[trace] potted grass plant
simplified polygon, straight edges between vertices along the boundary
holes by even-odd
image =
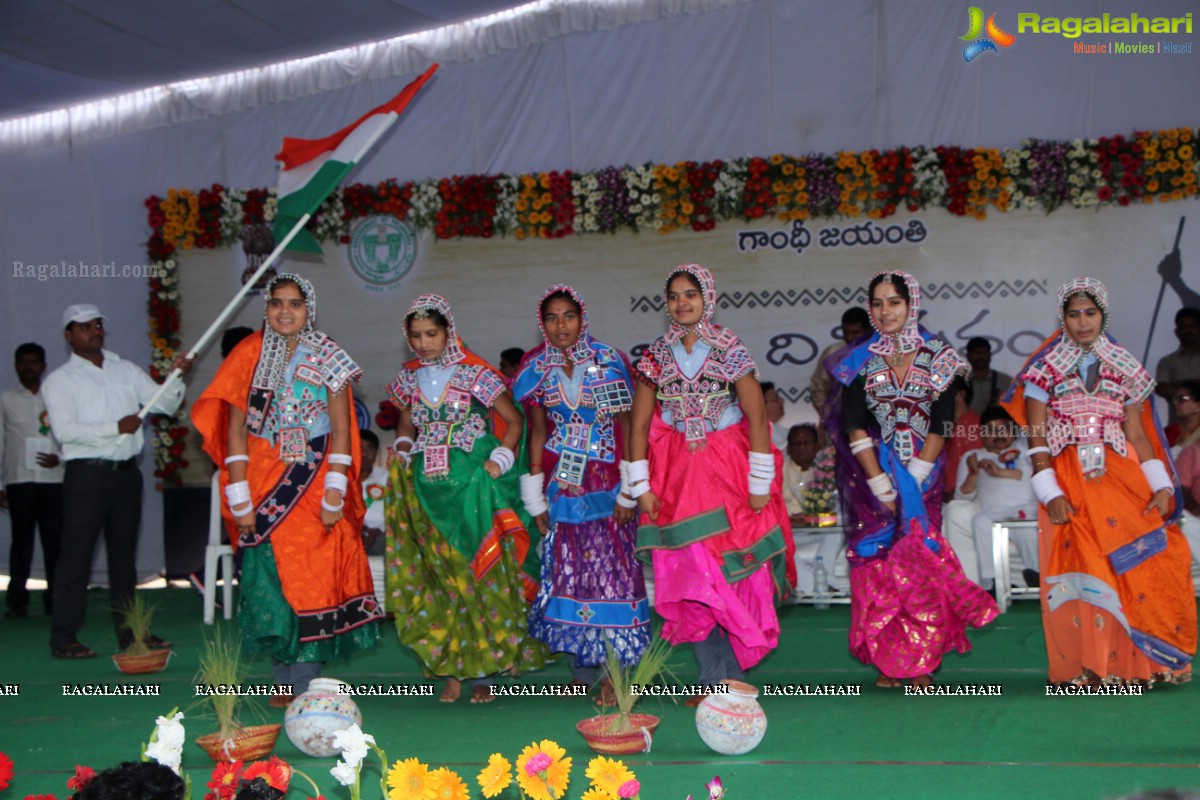
[[[151,644],[151,631],[156,605],[145,599],[144,592],[135,592],[128,604],[117,609],[122,619],[122,630],[127,632],[130,643],[125,650],[112,656],[114,663],[121,672],[127,674],[142,674],[155,673],[165,669],[171,655],[170,648],[154,648]]]
[[[211,636],[206,635],[196,678],[197,687],[203,687],[201,701],[217,724],[217,731],[200,737],[195,741],[216,761],[248,761],[261,758],[272,752],[282,726],[277,724],[247,726],[243,724],[242,713],[248,699],[238,694],[247,673],[247,663],[239,637],[230,635],[221,625],[216,625]]]
[[[671,645],[656,634],[636,665],[625,667],[611,645],[606,642],[606,677],[611,683],[617,712],[597,715],[577,723],[577,729],[591,748],[596,752],[608,755],[624,755],[650,751],[653,734],[661,719],[651,714],[635,713],[634,708],[641,698],[638,689],[653,683],[662,676],[675,677],[668,662],[672,652]]]

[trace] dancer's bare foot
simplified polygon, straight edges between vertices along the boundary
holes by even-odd
[[[473,686],[470,702],[476,704],[488,703],[493,702],[495,698],[491,692],[491,684],[486,685],[477,685]]]
[[[915,688],[922,689],[927,688],[933,685],[933,677],[930,673],[925,675],[915,677],[910,680],[910,685]]]
[[[879,688],[900,688],[903,684],[901,680],[884,675],[881,672],[874,684]]]
[[[445,687],[439,696],[439,701],[445,703],[454,703],[460,698],[462,685],[460,680],[448,678]]]
[[[605,707],[617,705],[617,698],[611,681],[608,677],[601,679],[600,686],[600,694],[594,701],[596,705]]]

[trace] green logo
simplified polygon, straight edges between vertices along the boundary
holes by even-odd
[[[349,257],[353,270],[371,287],[386,287],[398,283],[411,269],[417,256],[417,241],[414,228],[409,222],[399,220],[391,215],[377,215],[364,218],[354,230],[349,247]]]

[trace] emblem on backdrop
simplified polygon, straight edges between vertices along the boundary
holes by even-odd
[[[352,269],[364,282],[369,290],[385,290],[397,287],[401,279],[411,271],[417,256],[417,238],[413,226],[408,221],[402,221],[391,215],[383,214],[363,218],[354,229],[349,244],[349,259]]]

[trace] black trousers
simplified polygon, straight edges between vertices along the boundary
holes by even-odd
[[[54,573],[61,546],[63,518],[63,496],[61,483],[43,483],[27,482],[9,484],[6,488],[9,502],[12,536],[9,561],[10,581],[6,597],[7,606],[11,609],[23,611],[28,608],[30,596],[26,583],[30,575],[35,545],[35,532],[40,536],[46,577],[49,585],[43,602],[47,611],[52,607],[51,596],[55,582]]]
[[[62,549],[56,566],[51,647],[62,647],[74,641],[85,620],[88,585],[96,546],[102,532],[105,538],[110,592],[115,630],[119,630],[122,620],[117,610],[132,601],[136,584],[136,555],[141,514],[142,476],[138,467],[117,470],[67,461],[63,486],[64,519]]]

